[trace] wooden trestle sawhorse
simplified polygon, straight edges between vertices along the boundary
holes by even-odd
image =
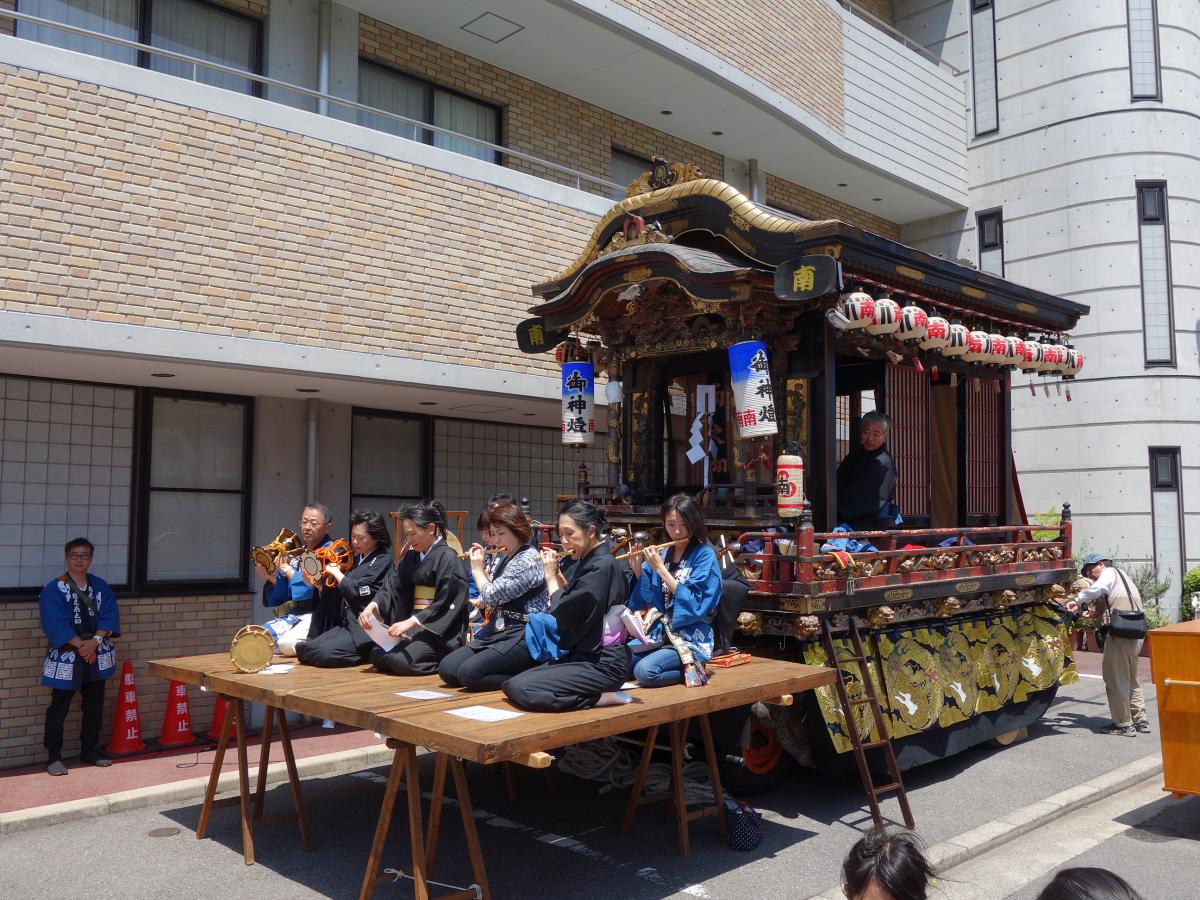
[[[228,709],[221,729],[197,829],[197,839],[206,837],[212,809],[239,803],[245,865],[254,865],[253,827],[291,820],[297,820],[302,844],[307,851],[315,847],[311,837],[285,711],[265,704],[257,782],[252,801],[249,786],[248,755],[247,751],[245,702],[240,698],[228,696]],[[278,728],[288,774],[293,810],[268,817],[263,816],[264,797],[274,726]],[[216,800],[215,796],[230,735],[235,726],[240,796]]]
[[[838,673],[835,685],[861,780],[876,827],[882,828],[884,823],[879,803],[880,797],[895,792],[906,827],[913,828],[915,824],[888,730],[867,663],[857,622],[853,615],[848,615],[848,634],[853,652],[849,659],[839,660],[833,638],[832,628],[828,618],[822,618],[822,641],[829,664]],[[888,768],[891,781],[881,785],[876,783],[866,756],[866,751],[881,749]],[[858,697],[850,698],[841,664],[842,661],[858,665],[863,694]],[[859,706],[869,706],[873,718],[875,739],[864,742],[858,726],[856,711]]]

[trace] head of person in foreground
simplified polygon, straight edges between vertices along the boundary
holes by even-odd
[[[849,900],[926,900],[935,875],[935,870],[925,857],[924,848],[919,838],[913,832],[872,829],[853,846],[844,861],[842,869],[843,891]]]

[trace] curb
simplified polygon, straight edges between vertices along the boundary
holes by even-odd
[[[12,834],[48,826],[168,803],[180,803],[199,799],[204,796],[209,776],[196,778],[0,814],[0,835]],[[301,778],[340,775],[391,763],[393,752],[382,743],[374,746],[356,748],[296,760],[297,772]],[[221,774],[218,783],[218,793],[238,790],[238,773],[236,769]],[[274,784],[287,781],[286,765],[282,761],[268,766],[267,783]]]
[[[929,847],[926,856],[940,872],[945,872],[1001,846],[1064,815],[1092,804],[1112,794],[1129,788],[1162,772],[1162,754],[1152,753],[1131,763],[1009,813],[995,820]],[[839,883],[811,896],[806,900],[844,900],[843,886]]]

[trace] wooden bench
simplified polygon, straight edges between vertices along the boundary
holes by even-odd
[[[223,757],[236,718],[239,782],[240,807],[245,862],[253,864],[253,826],[270,823],[262,818],[262,799],[274,725],[279,727],[294,809],[285,819],[298,819],[303,846],[312,847],[284,712],[291,711],[376,731],[386,737],[394,755],[359,898],[370,898],[379,880],[379,868],[399,787],[407,780],[407,806],[415,896],[420,900],[429,898],[428,880],[435,864],[447,778],[453,779],[473,875],[483,897],[491,897],[462,761],[492,764],[507,762],[539,769],[551,765],[551,751],[573,744],[647,728],[646,740],[623,822],[625,829],[632,827],[657,734],[667,725],[672,759],[669,792],[681,853],[688,853],[688,822],[702,816],[720,816],[722,797],[708,717],[712,712],[762,701],[787,704],[794,693],[833,683],[834,669],[754,657],[747,665],[711,671],[711,682],[703,688],[672,687],[634,690],[635,703],[560,713],[534,713],[517,710],[500,691],[472,693],[444,686],[436,676],[399,677],[377,673],[364,666],[347,669],[315,669],[298,665],[287,673],[271,675],[237,673],[225,654],[150,662],[151,674],[205,687],[231,699],[231,714],[226,717],[196,836],[205,837]],[[689,721],[695,720],[704,743],[713,787],[713,804],[689,814],[683,796],[682,761]],[[260,702],[267,708],[257,784],[251,795],[245,737],[245,702]],[[416,747],[426,747],[436,753],[432,801],[428,826],[423,824]],[[449,714],[468,705],[521,713],[499,722],[484,722]],[[398,696],[396,691],[434,690],[447,697],[429,700]],[[449,896],[475,896],[469,891]]]

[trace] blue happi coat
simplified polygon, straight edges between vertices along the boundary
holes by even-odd
[[[708,543],[698,543],[688,550],[674,576],[678,584],[673,599],[668,599],[660,575],[644,562],[638,583],[627,605],[631,610],[638,611],[653,608],[666,615],[673,631],[689,648],[698,662],[706,662],[711,659],[714,648],[714,637],[711,623],[721,599],[723,581],[720,566],[714,549]],[[654,645],[666,641],[661,624],[658,620],[646,634]],[[629,647],[636,652],[645,649],[638,641],[632,641]],[[668,547],[663,555],[672,551]]]
[[[39,612],[42,629],[51,645],[44,662],[41,684],[47,687],[63,689],[77,689],[82,681],[85,662],[73,648],[62,649],[71,639],[93,631],[104,630],[117,637],[120,631],[118,607],[111,589],[103,580],[91,574],[87,574],[87,590],[81,592],[90,598],[96,612],[94,621],[76,597],[69,584],[69,576],[65,574],[48,583],[39,595]],[[112,675],[115,669],[115,649],[110,641],[104,639],[90,668],[92,680],[102,680]]]
[[[317,590],[305,582],[298,564],[300,554],[296,553],[288,560],[294,569],[290,579],[285,579],[276,572],[275,582],[264,582],[262,589],[262,602],[264,607],[273,608],[289,601],[294,602],[300,606],[292,611],[296,613],[304,613],[313,612],[316,604]],[[333,542],[327,533],[322,539],[320,547],[327,547]]]

